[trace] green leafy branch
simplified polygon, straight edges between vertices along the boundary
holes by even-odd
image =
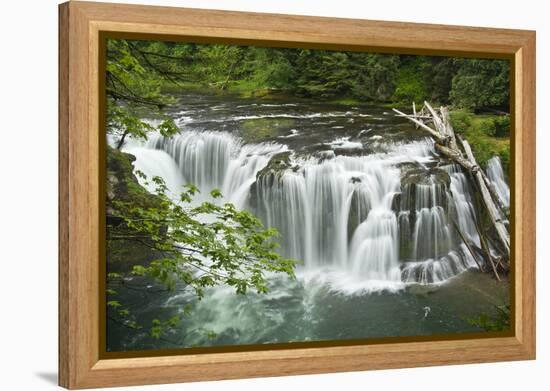
[[[272,228],[264,228],[260,220],[250,212],[238,210],[230,203],[218,203],[222,196],[220,190],[213,190],[210,194],[213,200],[194,205],[193,201],[199,191],[195,185],[187,184],[177,203],[169,199],[167,186],[162,178],[154,176],[151,180],[156,187],[155,194],[159,201],[155,206],[142,207],[131,201],[112,200],[111,216],[121,223],[108,227],[107,241],[125,240],[139,242],[162,256],[146,265],[134,265],[132,272],[133,276],[153,279],[170,291],[184,289],[192,291],[199,300],[203,297],[207,288],[219,285],[232,286],[237,294],[246,294],[249,289],[260,293],[268,293],[268,287],[266,277],[268,273],[283,273],[294,279],[295,261],[283,258],[277,251],[278,232]],[[174,326],[175,320],[154,322],[151,336],[157,336],[163,330]],[[111,276],[107,283],[110,289],[125,282],[119,276]],[[107,304],[121,316],[128,316],[117,301]],[[137,172],[138,177],[146,177],[143,173]]]
[[[478,317],[474,318],[467,319],[467,322],[471,325],[479,327],[487,331],[502,331],[509,330],[511,326],[511,314],[510,305],[503,305],[501,306],[495,306],[497,312],[495,316],[491,316],[485,313],[480,314]]]

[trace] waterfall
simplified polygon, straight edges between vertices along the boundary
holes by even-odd
[[[243,145],[229,162],[223,183],[221,187],[222,193],[226,195],[229,201],[236,205],[239,208],[244,208],[249,197],[250,189],[252,185],[256,182],[256,174],[266,166],[272,156],[287,150],[286,146],[272,143],[266,143],[262,144],[251,144]]]
[[[402,229],[401,234],[401,257],[406,261],[403,268],[402,279],[409,282],[433,283],[442,282],[471,267],[475,267],[475,262],[456,233],[452,224],[456,223],[460,230],[470,239],[479,245],[479,240],[475,227],[474,218],[475,214],[466,179],[459,166],[454,165],[428,170],[418,170],[407,178],[410,182],[404,186],[401,201],[400,225]]]
[[[336,266],[347,269],[366,278],[395,281],[399,280],[399,268],[396,244],[397,236],[397,221],[391,209],[393,195],[399,191],[399,170],[389,167],[382,158],[339,156],[320,162],[314,158],[298,162],[298,171],[289,170],[260,177],[257,184],[257,212],[267,225],[276,227],[281,232],[283,253],[287,256],[302,260],[307,267]],[[356,227],[351,235],[348,228],[350,221]]]
[[[409,197],[403,197],[405,206],[409,200],[410,187],[414,193],[414,208],[410,211],[415,213],[415,222],[413,230],[413,248],[412,255],[415,260],[432,259],[436,259],[446,254],[453,246],[449,223],[447,218],[446,201],[446,188],[444,183],[438,183],[433,176],[427,176],[426,183],[416,184],[413,186],[409,185],[405,187],[406,191],[405,195],[409,195]]]
[[[272,143],[242,145],[240,140],[229,133],[204,131],[204,132],[187,131],[173,137],[167,138],[157,135],[152,136],[146,144],[150,148],[165,151],[174,159],[183,178],[184,183],[192,183],[199,188],[204,197],[213,189],[220,189],[226,200],[233,203],[240,208],[244,208],[250,187],[254,183],[256,173],[266,165],[271,157],[276,153],[286,150],[285,146]]]
[[[510,207],[510,192],[509,187],[505,179],[504,174],[501,163],[500,158],[496,156],[488,160],[486,172],[487,176],[493,185],[497,193],[504,202],[505,207]]]
[[[307,201],[311,208],[309,224],[311,228],[311,233],[304,244],[310,248],[310,259],[306,259],[306,265],[318,265],[340,263],[346,260],[346,225],[347,221],[346,198],[349,191],[344,164],[338,161],[327,160],[319,164],[306,164],[304,171],[305,188],[307,196]]]
[[[465,236],[479,247],[481,246],[479,236],[476,227],[476,214],[471,194],[471,189],[467,179],[461,167],[456,164],[452,164],[444,168],[449,174],[451,178],[450,188],[458,226],[461,231]]]
[[[256,188],[256,209],[257,213],[267,226],[272,226],[279,229],[282,254],[287,257],[303,261],[307,266],[311,261],[311,246],[305,244],[312,242],[311,210],[307,195],[304,178],[301,174],[291,172],[281,176],[278,180],[274,181],[268,176],[259,176]]]
[[[220,188],[223,183],[231,155],[236,146],[237,142],[229,133],[203,132],[199,133],[193,132],[183,132],[179,135],[174,137],[166,138],[159,135],[154,136],[149,140],[148,145],[150,148],[163,150],[173,157],[180,169],[182,175],[187,183],[193,183],[202,191],[209,191],[215,188]]]
[[[192,130],[169,138],[155,135],[142,146],[129,145],[126,150],[136,156],[136,167],[149,175],[160,175],[166,179],[171,190],[185,183],[195,183],[205,198],[213,188],[221,189],[225,201],[233,202],[238,208],[246,208],[258,215],[265,225],[276,228],[280,232],[281,254],[299,261],[303,270],[337,270],[362,281],[372,281],[379,284],[412,283],[430,284],[443,282],[476,264],[455,232],[453,221],[470,240],[479,245],[475,221],[475,212],[467,179],[460,167],[453,165],[438,167],[432,142],[427,139],[413,142],[390,143],[380,147],[384,152],[353,156],[336,154],[337,146],[314,154],[301,154],[277,143],[244,144],[239,138],[229,132]],[[501,179],[505,185],[499,160],[492,161],[488,175],[495,184]]]
[[[387,281],[400,281],[397,244],[398,234],[397,218],[392,210],[393,196],[399,192],[400,178],[400,171],[387,164],[384,159],[371,161],[363,158],[364,162],[355,162],[362,173],[356,172],[353,178],[355,181],[360,180],[355,184],[357,188],[355,192],[359,205],[359,215],[367,216],[357,227],[352,237],[350,258],[352,271],[369,279]],[[350,215],[348,210],[345,215]]]
[[[138,145],[140,144],[133,143],[123,148],[124,152],[131,154],[137,157],[133,168],[147,174],[147,180],[137,176],[138,181],[151,192],[155,192],[156,186],[150,179],[156,176],[163,178],[170,194],[173,199],[177,199],[184,183],[183,179],[179,173],[178,167],[170,155],[163,151],[151,149]]]

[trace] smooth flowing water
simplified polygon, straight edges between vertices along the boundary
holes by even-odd
[[[246,100],[231,96],[180,95],[179,110],[171,112],[182,132],[171,138],[153,136],[143,144],[129,140],[123,150],[136,156],[135,168],[150,176],[158,175],[164,178],[175,198],[184,183],[195,183],[204,195],[214,188],[221,189],[225,200],[256,213],[266,225],[277,228],[281,235],[281,254],[299,261],[296,281],[280,276],[270,276],[270,293],[237,296],[227,287],[212,288],[199,303],[190,294],[150,294],[133,312],[144,322],[156,317],[160,308],[171,313],[179,313],[185,304],[194,304],[193,312],[166,341],[152,340],[145,334],[126,338],[119,330],[108,334],[114,350],[262,343],[361,338],[480,331],[466,322],[467,318],[494,311],[493,305],[507,302],[508,285],[496,283],[476,270],[477,265],[456,233],[455,224],[470,241],[480,244],[475,225],[476,213],[466,176],[457,165],[439,163],[431,139],[382,107],[332,105],[308,101]],[[501,196],[509,202],[509,191],[498,159],[491,159],[486,173]]]

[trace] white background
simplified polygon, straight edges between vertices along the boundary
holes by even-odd
[[[57,0],[52,0],[2,1],[0,19],[2,42],[0,46],[0,141],[0,199],[0,290],[0,390],[39,390],[56,388],[57,358]],[[462,0],[453,2],[396,0],[388,1],[333,0],[329,1],[266,0],[140,1],[134,3],[296,14],[528,29],[537,30],[537,99],[538,103],[537,128],[537,196],[538,202],[537,239],[537,301],[538,361],[425,368],[188,384],[151,387],[147,386],[138,389],[207,391],[222,388],[227,391],[299,389],[330,390],[368,389],[373,390],[478,390],[547,389],[550,369],[550,348],[548,344],[549,312],[548,300],[550,277],[548,273],[549,235],[549,208],[546,201],[550,191],[547,178],[550,167],[550,154],[542,148],[550,144],[548,121],[545,116],[549,99],[548,70],[549,22],[544,0],[505,1]]]

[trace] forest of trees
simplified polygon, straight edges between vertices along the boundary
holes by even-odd
[[[380,54],[361,52],[342,52],[322,50],[275,48],[263,48],[250,46],[218,45],[146,41],[109,40],[107,50],[107,73],[108,119],[110,132],[118,134],[119,148],[123,143],[127,134],[144,138],[147,132],[157,131],[164,135],[173,134],[178,131],[172,120],[164,114],[164,108],[175,101],[170,92],[192,90],[239,93],[244,96],[262,97],[279,94],[348,104],[369,103],[410,106],[412,101],[420,103],[426,100],[435,105],[448,105],[455,130],[470,139],[479,162],[483,165],[492,156],[500,156],[506,173],[509,167],[509,135],[510,65],[508,60]],[[139,110],[146,106],[149,114],[156,110],[159,117],[166,120],[155,128],[139,119]]]
[[[420,102],[427,100],[436,103],[472,110],[496,109],[508,112],[509,100],[509,62],[505,60],[377,54],[358,52],[342,52],[322,50],[271,48],[263,48],[247,46],[168,43],[156,41],[110,41],[111,53],[124,49],[145,67],[151,69],[169,83],[190,86],[207,86],[220,89],[246,90],[250,91],[263,89],[278,90],[298,96],[325,99],[351,99],[380,102]]]

